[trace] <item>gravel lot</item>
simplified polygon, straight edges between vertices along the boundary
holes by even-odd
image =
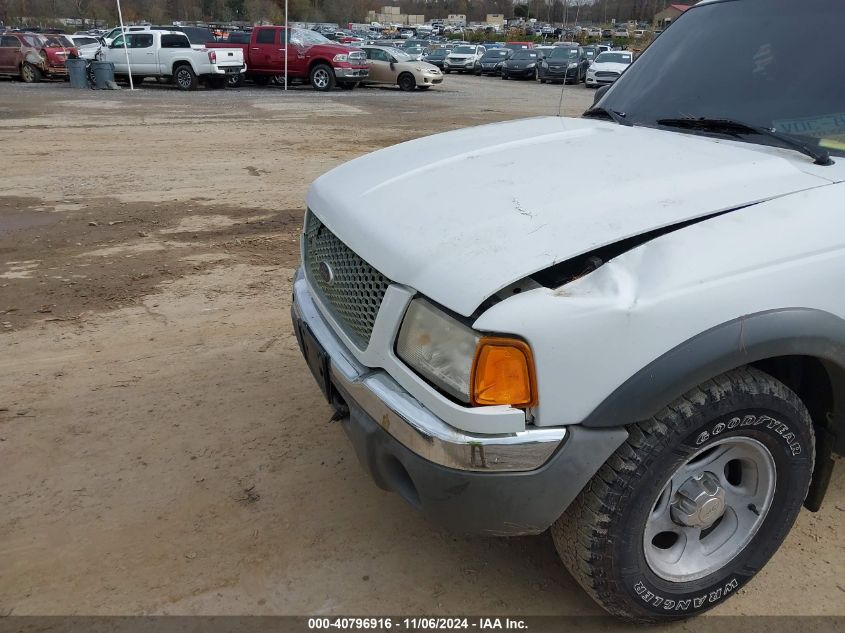
[[[66,84],[26,85],[0,80],[0,139],[3,154],[0,205],[0,411],[0,614],[408,614],[431,613],[518,614],[599,614],[599,610],[559,565],[549,537],[490,539],[457,537],[424,520],[397,496],[380,491],[365,476],[300,357],[289,323],[289,303],[305,189],[314,177],[353,157],[411,138],[471,125],[558,112],[560,86],[451,75],[440,89],[410,94],[377,87],[323,95],[302,87],[287,94],[276,88],[186,93],[153,84],[133,93],[71,91]],[[845,614],[845,470],[839,465],[822,513],[803,512],[787,543],[758,578],[712,614]],[[570,85],[564,90],[563,113],[576,116],[591,104],[593,91]],[[470,188],[473,183],[439,183]]]

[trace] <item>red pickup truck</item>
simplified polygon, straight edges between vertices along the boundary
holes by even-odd
[[[358,48],[333,42],[314,31],[276,26],[260,26],[253,30],[248,44],[222,43],[207,43],[206,48],[243,48],[247,68],[246,77],[260,85],[268,84],[273,77],[284,77],[286,55],[288,66],[288,79],[301,79],[311,84],[314,89],[327,92],[337,86],[347,89],[352,89],[369,76],[369,67],[365,53]],[[243,74],[230,80],[229,86],[238,86],[243,80]]]

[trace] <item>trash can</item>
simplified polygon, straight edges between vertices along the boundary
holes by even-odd
[[[108,89],[107,82],[114,82],[114,65],[112,62],[96,61],[92,61],[91,64],[95,81],[95,85],[97,89]]]
[[[87,72],[87,61],[84,59],[72,58],[66,60],[65,64],[68,71],[71,88],[82,89],[88,89]]]

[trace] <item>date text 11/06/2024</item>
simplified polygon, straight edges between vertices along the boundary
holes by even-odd
[[[488,618],[484,617],[472,618],[417,617],[401,618],[377,617],[353,617],[349,618],[340,617],[336,618],[308,618],[308,630],[324,630],[335,629],[358,630],[366,629],[385,630],[393,629],[405,630],[524,630],[528,628],[527,623],[522,619],[500,618],[496,617]]]

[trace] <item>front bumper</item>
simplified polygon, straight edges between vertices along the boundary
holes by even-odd
[[[537,71],[536,67],[528,68],[521,68],[517,69],[504,67],[502,69],[502,74],[506,75],[509,77],[533,77]]]
[[[598,77],[588,74],[584,82],[588,85],[594,85],[598,86],[607,85],[614,83],[620,76],[602,77]]]
[[[541,79],[554,80],[575,79],[578,75],[578,68],[568,69],[557,69],[547,68],[545,69],[541,67],[539,75]]]
[[[345,414],[341,423],[354,446],[359,460],[380,488],[396,492],[428,516],[460,532],[503,535],[540,533],[551,525],[605,461],[628,436],[624,429],[589,429],[576,426],[529,430],[505,435],[482,435],[460,432],[432,414],[383,371],[362,366],[341,343],[317,309],[307,281],[300,271],[295,278],[292,317],[298,341],[319,382],[325,380],[333,405]],[[320,348],[315,355],[314,342]]]
[[[369,68],[357,68],[335,67],[334,70],[336,78],[340,80],[347,79],[353,79],[357,81],[359,80],[366,79],[369,75]]]
[[[444,70],[459,71],[474,71],[476,67],[475,62],[468,62],[470,63],[461,64],[445,63],[443,67]]]

